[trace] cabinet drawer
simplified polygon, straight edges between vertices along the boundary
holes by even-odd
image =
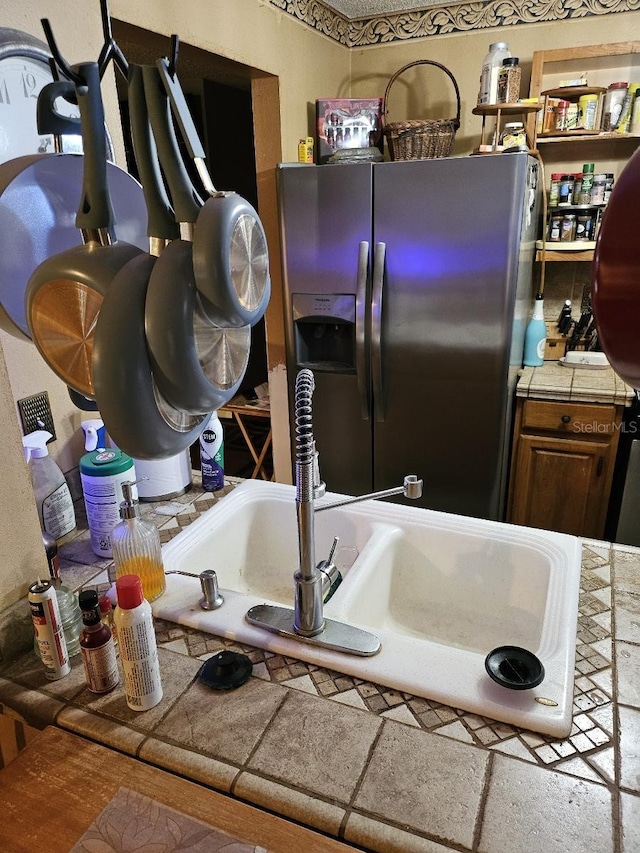
[[[545,430],[563,433],[577,437],[594,438],[614,435],[618,427],[619,418],[614,405],[585,404],[568,403],[533,400],[528,399],[524,402],[522,424],[523,429]]]

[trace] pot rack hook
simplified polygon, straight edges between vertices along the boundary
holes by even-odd
[[[100,0],[100,6],[104,43],[98,59],[98,64],[101,80],[110,61],[113,59],[114,63],[126,80],[128,77],[128,63],[124,55],[113,37],[108,2],[108,0]]]
[[[179,36],[175,33],[171,35],[171,44],[168,69],[168,72],[172,79],[175,75],[177,71],[177,67],[179,48]]]
[[[64,76],[71,81],[77,86],[82,86],[86,84],[83,78],[72,69],[64,59],[61,54],[56,43],[50,23],[47,18],[42,18],[41,22],[45,35],[46,40],[52,55],[58,67]]]

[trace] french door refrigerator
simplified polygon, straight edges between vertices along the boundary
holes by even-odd
[[[413,473],[424,479],[423,507],[489,519],[503,519],[514,392],[522,357],[525,328],[532,304],[532,276],[540,190],[537,160],[524,153],[415,161],[312,166],[282,163],[277,172],[285,295],[287,363],[294,458],[293,388],[298,371],[305,366],[314,371],[313,424],[322,477],[329,490],[353,495],[401,485],[406,474]]]

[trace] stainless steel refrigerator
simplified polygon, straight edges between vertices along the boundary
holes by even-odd
[[[401,485],[405,474],[414,473],[424,479],[423,507],[491,519],[504,518],[508,459],[515,383],[522,360],[524,333],[532,303],[532,276],[540,190],[538,162],[525,153],[415,161],[312,166],[285,163],[277,169],[287,329],[287,360],[291,408],[296,374],[304,366],[314,371],[313,423],[322,476],[329,490],[355,494]]]

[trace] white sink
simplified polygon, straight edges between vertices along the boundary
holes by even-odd
[[[376,656],[364,658],[324,649],[268,632],[245,621],[247,609],[260,603],[293,605],[293,572],[299,567],[294,486],[248,480],[163,547],[164,569],[194,572],[215,568],[225,603],[219,610],[207,612],[198,607],[201,594],[199,580],[174,574],[167,577],[167,592],[152,604],[155,616],[293,657],[512,724],[562,738],[570,733],[581,550],[577,537],[424,510],[412,506],[371,501],[316,513],[316,560],[326,558],[335,535],[349,556],[343,582],[325,608],[325,616],[364,628],[378,635],[383,647]],[[530,690],[512,690],[495,683],[485,672],[486,653],[503,645],[523,647],[534,653],[545,665],[544,681]],[[340,496],[328,494],[319,504],[330,502]]]

